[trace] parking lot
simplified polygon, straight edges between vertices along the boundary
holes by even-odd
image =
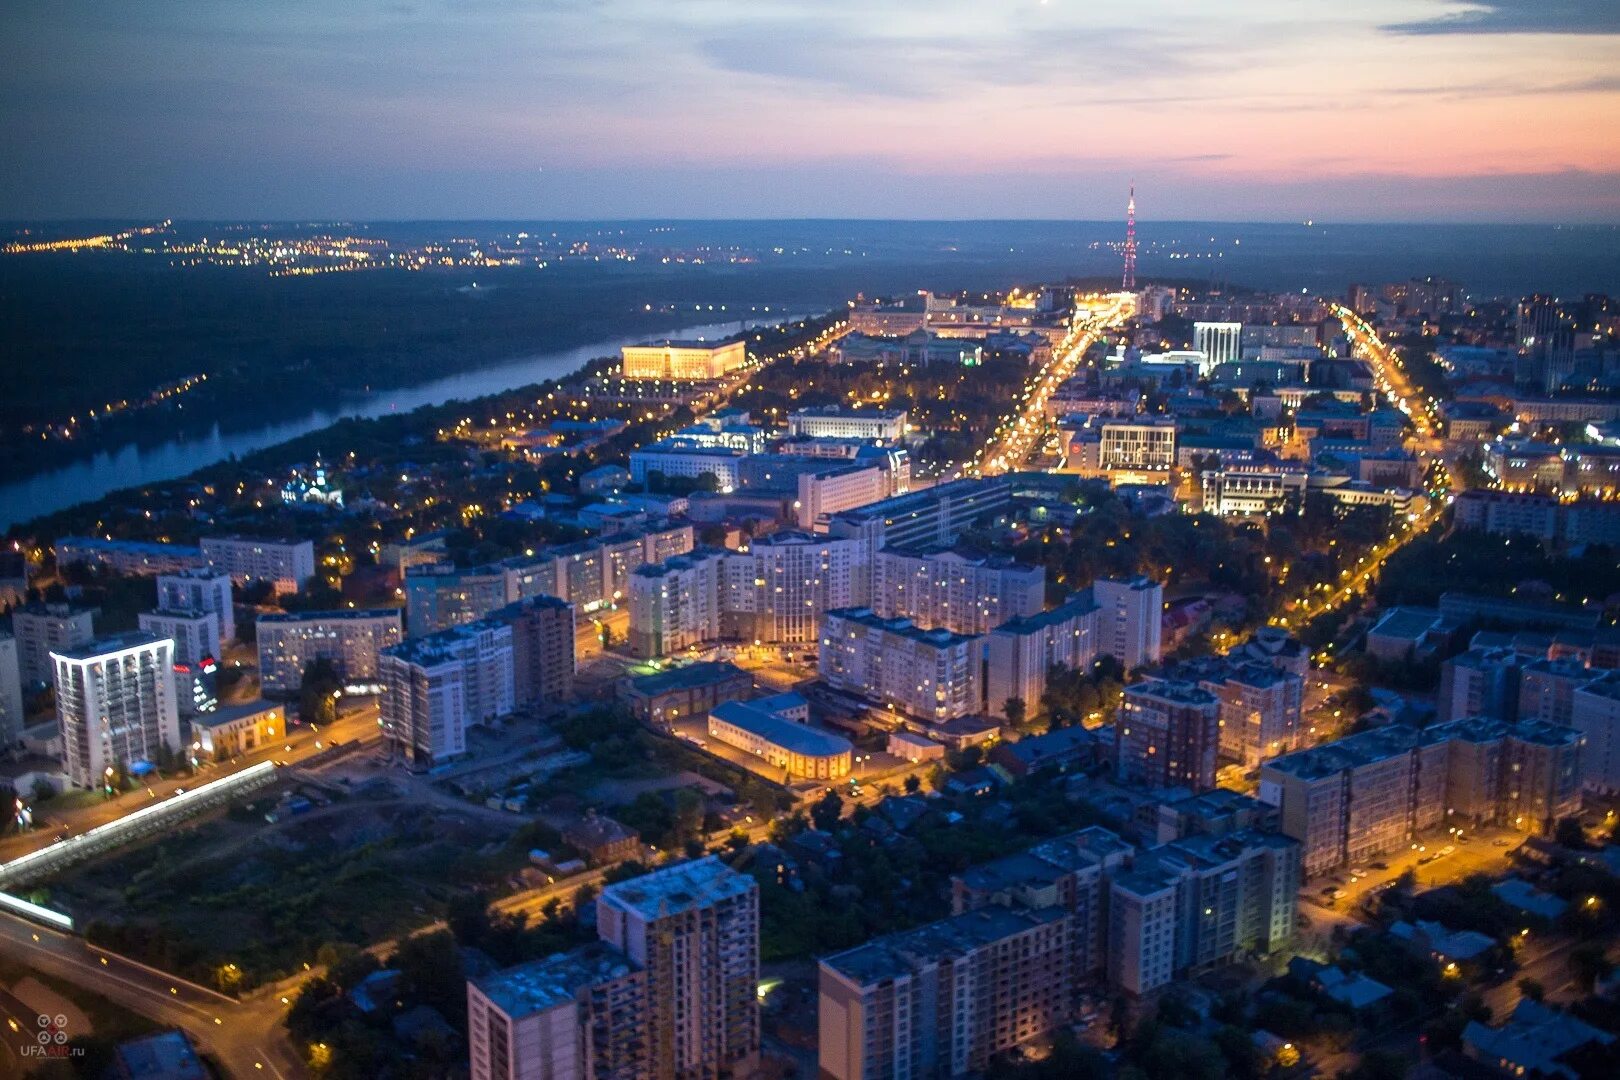
[[[1410,847],[1381,855],[1307,883],[1303,895],[1316,903],[1348,913],[1394,883],[1409,869],[1414,872],[1419,890],[1454,882],[1475,873],[1495,873],[1509,868],[1509,853],[1523,841],[1525,835],[1510,829],[1494,827],[1464,832],[1460,837],[1443,832],[1414,841]]]

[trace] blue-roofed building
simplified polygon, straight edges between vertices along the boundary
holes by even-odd
[[[797,705],[789,701],[786,712],[773,711],[768,704],[772,698],[756,702],[723,702],[709,712],[708,727],[710,736],[726,744],[756,756],[794,776],[822,780],[838,779],[850,774],[853,762],[853,745],[841,736],[820,730],[788,717],[797,712]],[[802,701],[798,695],[779,695]]]

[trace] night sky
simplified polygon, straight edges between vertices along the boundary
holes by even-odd
[[[1136,0],[270,0],[9,0],[0,7],[0,217],[353,218],[532,218],[693,217],[1118,218],[1125,184],[1135,179],[1144,218],[1258,220],[1620,221],[1620,3],[1615,0]]]

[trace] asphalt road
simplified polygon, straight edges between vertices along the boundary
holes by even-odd
[[[58,933],[7,915],[0,915],[0,950],[34,970],[100,996],[163,1025],[184,1030],[201,1050],[214,1056],[233,1078],[267,1075],[285,1080],[306,1075],[304,1065],[288,1040],[282,1025],[283,1009],[273,998],[261,997],[238,1001],[90,946],[77,936]]]

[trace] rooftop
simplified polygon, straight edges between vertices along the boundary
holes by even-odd
[[[633,677],[630,682],[632,689],[641,694],[654,695],[671,691],[711,685],[733,679],[751,680],[746,672],[727,662],[702,661],[650,675]]]
[[[863,985],[912,974],[941,959],[961,958],[980,948],[1017,935],[1039,926],[1067,918],[1067,910],[1055,907],[1028,912],[992,906],[872,940],[865,944],[823,959],[822,965]]]
[[[282,709],[279,703],[260,700],[222,706],[216,710],[191,717],[192,724],[210,729],[225,726],[250,716],[256,716]]]
[[[168,638],[143,631],[135,630],[99,638],[91,642],[52,651],[50,655],[70,660],[92,660],[112,654],[119,653],[162,642],[172,643]]]
[[[751,703],[733,701],[719,704],[711,712],[711,717],[744,730],[790,752],[812,757],[828,757],[850,752],[854,749],[847,739],[779,716]]]
[[[1467,1024],[1462,1039],[1483,1060],[1489,1062],[1506,1061],[1517,1070],[1549,1077],[1564,1077],[1575,1080],[1578,1075],[1574,1067],[1560,1060],[1573,1051],[1590,1043],[1611,1044],[1615,1038],[1573,1016],[1527,998],[1521,998],[1507,1022],[1495,1029],[1475,1021]]]
[[[501,971],[474,981],[474,985],[504,1013],[515,1019],[548,1009],[574,999],[580,990],[629,975],[638,968],[628,957],[603,942],[594,942],[569,951]]]
[[[1012,483],[1005,477],[992,478],[965,478],[836,513],[833,518],[854,522],[860,522],[881,518],[891,520],[929,510],[942,501],[992,495],[998,493],[1010,493]]]
[[[400,618],[402,614],[401,609],[393,608],[381,609],[342,609],[264,614],[258,615],[256,620],[259,624],[320,622],[333,620],[352,621],[381,618]]]
[[[1076,617],[1097,610],[1098,606],[1088,591],[1075,594],[1058,606],[1046,611],[1029,616],[1012,618],[994,628],[994,633],[1021,634],[1036,633]]]
[[[711,856],[658,870],[606,887],[597,903],[639,915],[644,920],[651,920],[739,898],[758,890],[752,877],[732,870],[715,857]]]
[[[901,618],[884,619],[867,608],[845,608],[830,610],[825,614],[828,619],[837,618],[937,647],[949,647],[977,640],[973,637],[953,632],[942,628],[924,629],[917,626],[909,619]]]

